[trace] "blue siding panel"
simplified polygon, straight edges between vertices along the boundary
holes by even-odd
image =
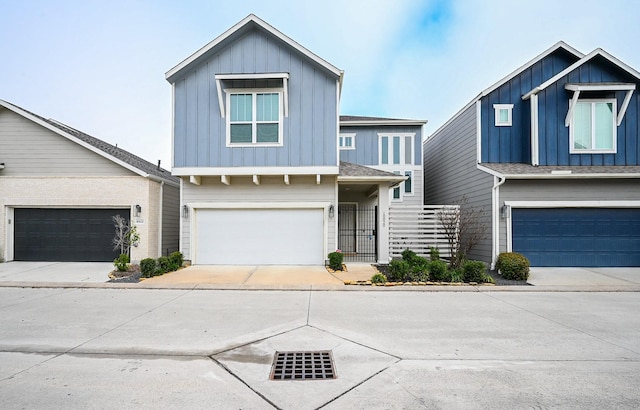
[[[530,101],[523,101],[521,97],[535,87],[563,70],[578,59],[561,49],[560,49],[536,63],[481,99],[481,128],[482,136],[481,143],[482,161],[490,163],[503,162],[530,163],[531,159],[530,148]],[[513,104],[512,127],[495,127],[493,104]],[[545,122],[540,119],[539,133],[549,133]],[[540,152],[542,156],[548,156],[550,152],[543,152],[540,146]],[[545,143],[545,149],[551,149],[551,146],[547,148]],[[551,153],[552,157],[557,154]]]
[[[587,267],[610,266],[640,266],[640,209],[580,208],[558,208],[554,209],[512,209],[513,225],[513,250],[523,254],[530,260],[531,266],[583,266]]]
[[[341,133],[356,133],[356,148],[353,150],[340,150],[340,160],[367,166],[375,166],[379,165],[379,150],[378,133],[384,133],[392,134],[395,133],[415,133],[414,142],[414,165],[422,165],[422,127],[416,126],[370,126],[366,127],[362,126],[355,127],[347,126],[343,126],[340,130]]]
[[[337,77],[322,69],[277,39],[256,28],[223,47],[176,82],[174,141],[175,167],[201,167],[296,166],[336,166],[338,162],[336,151],[337,145]],[[283,118],[283,147],[260,147],[230,148],[226,146],[226,120],[221,117],[214,77],[218,74],[242,73],[261,73],[266,72],[289,72],[289,116]]]

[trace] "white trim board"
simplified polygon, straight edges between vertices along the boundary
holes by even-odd
[[[220,176],[224,175],[233,176],[272,175],[278,176],[285,175],[339,175],[339,166],[321,166],[317,167],[311,166],[309,167],[183,167],[173,168],[171,173],[175,176]]]
[[[634,208],[636,207],[640,208],[640,200],[624,200],[620,201],[610,200],[590,200],[588,201],[505,201],[504,204],[514,208]]]

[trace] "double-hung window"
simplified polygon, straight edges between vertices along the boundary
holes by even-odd
[[[246,145],[282,145],[282,120],[283,116],[282,101],[282,92],[273,90],[258,90],[243,89],[239,90],[227,90],[227,141],[229,146]]]
[[[616,119],[616,99],[601,99],[585,100],[579,99],[575,105],[570,125],[571,153],[610,153],[616,151],[616,136],[617,132]]]

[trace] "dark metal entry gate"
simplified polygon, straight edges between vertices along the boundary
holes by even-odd
[[[378,243],[376,231],[377,223],[377,207],[360,207],[356,204],[346,204],[339,204],[338,211],[338,246],[344,255],[344,261],[349,262],[376,262]]]

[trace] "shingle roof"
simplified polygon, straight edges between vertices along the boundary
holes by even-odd
[[[386,178],[393,177],[397,178],[402,176],[400,176],[391,172],[384,171],[361,165],[343,161],[340,161],[339,172],[339,176],[344,177],[370,177],[374,178],[379,177]]]
[[[396,118],[376,117],[366,116],[340,115],[340,121],[342,125],[354,125],[348,123],[354,123],[358,124],[365,123],[373,123],[378,125],[386,123],[389,125],[399,124],[402,125],[423,125],[427,123],[427,120],[400,119]]]
[[[67,134],[80,140],[121,161],[131,166],[136,168],[146,174],[152,175],[171,182],[179,183],[179,178],[172,176],[170,172],[123,149],[92,136],[52,119],[48,119],[18,106],[9,103],[9,105],[14,107],[27,113]]]
[[[640,174],[640,166],[533,166],[529,164],[517,163],[483,163],[482,166],[504,175],[562,175],[571,171],[570,175],[609,174]],[[557,174],[552,174],[552,171]]]

